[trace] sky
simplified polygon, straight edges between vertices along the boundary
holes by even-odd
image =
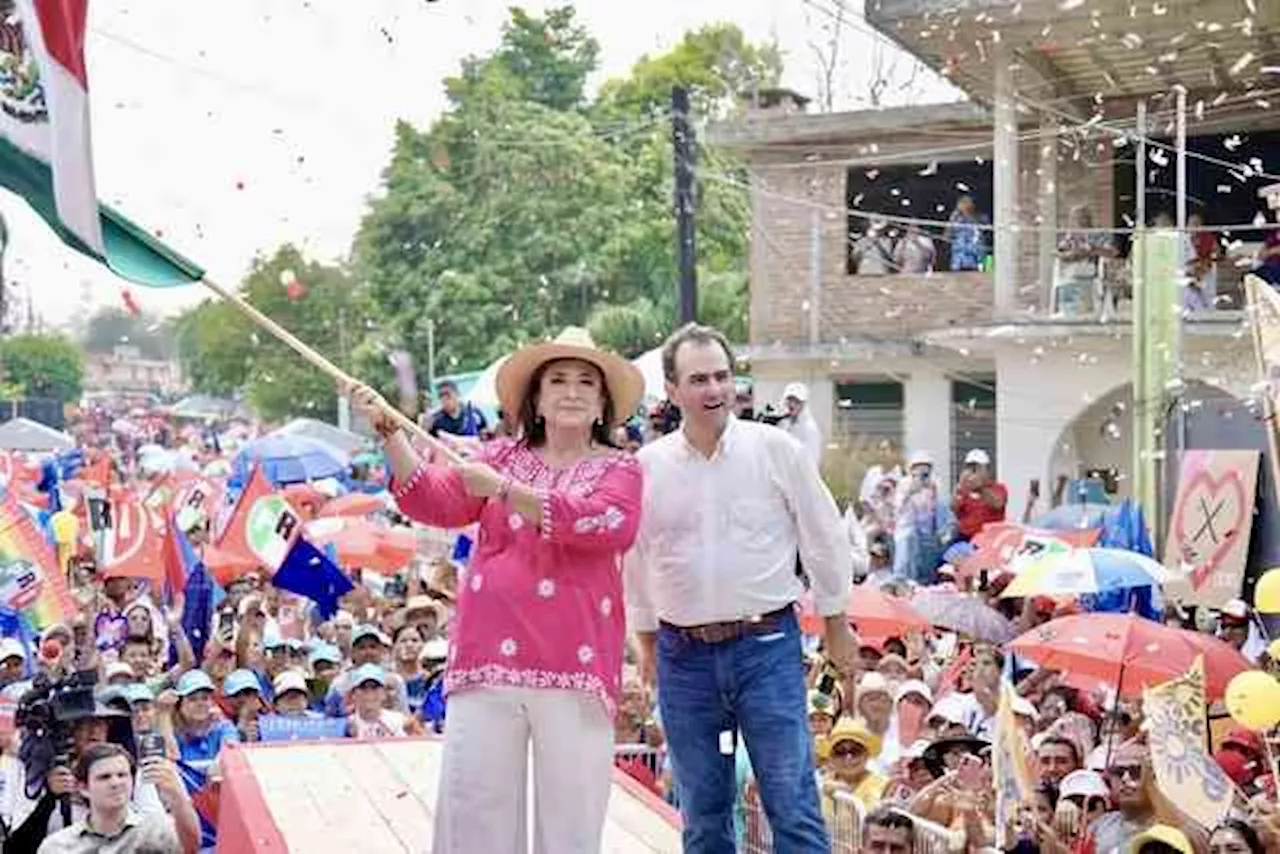
[[[227,286],[239,282],[255,256],[290,241],[320,261],[345,258],[369,197],[378,191],[398,118],[425,128],[445,107],[442,82],[467,55],[487,53],[496,46],[509,4],[503,0],[232,0],[196,3],[162,0],[107,0],[90,4],[88,55],[98,196],[207,269],[211,278]],[[578,0],[578,18],[601,44],[599,81],[626,73],[638,58],[670,49],[686,31],[716,21],[734,21],[753,41],[776,41],[784,53],[785,85],[814,96],[818,70],[813,43],[827,44],[831,20],[800,0]],[[123,306],[122,289],[128,287],[142,309],[166,315],[210,296],[200,285],[164,290],[133,288],[93,262],[67,250],[21,200],[0,190],[0,209],[11,231],[5,271],[47,326],[64,326],[102,306]],[[874,41],[862,23],[843,29],[837,108],[856,108],[865,85],[865,59]],[[956,94],[924,73],[914,91],[897,95],[900,101],[952,100]],[[557,3],[528,0],[521,5],[535,13]],[[899,66],[905,78],[910,62],[904,57]]]

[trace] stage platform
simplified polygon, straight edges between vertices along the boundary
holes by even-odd
[[[362,742],[332,741],[260,745],[227,745],[222,754],[223,777],[218,813],[218,854],[244,854],[248,852],[319,852],[358,851],[362,854],[429,854],[443,742],[432,738]],[[681,850],[678,815],[672,808],[620,771],[615,772],[602,849],[607,854],[677,854]]]

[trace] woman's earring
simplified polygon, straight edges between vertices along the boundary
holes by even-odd
[[[602,417],[598,417],[593,421],[593,426],[598,429],[604,428],[604,422]]]
[[[541,428],[545,427],[545,418],[540,414],[535,415],[534,422],[535,427]]]

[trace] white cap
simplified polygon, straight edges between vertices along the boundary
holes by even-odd
[[[280,673],[273,682],[273,688],[274,694],[277,698],[291,691],[300,691],[304,693],[308,692],[306,680],[302,673],[293,669],[289,669]]]
[[[1110,798],[1110,791],[1102,775],[1098,771],[1081,769],[1069,773],[1062,780],[1059,787],[1059,798],[1065,798],[1074,796]]]
[[[21,642],[13,638],[4,638],[0,640],[0,662],[16,657],[25,662],[27,658],[26,651]]]
[[[895,693],[894,698],[895,704],[907,696],[914,695],[922,697],[931,707],[933,704],[933,693],[926,683],[920,680],[915,679],[911,679],[903,682],[899,685]]]
[[[913,468],[919,465],[926,465],[932,467],[934,463],[930,454],[926,451],[916,451],[911,456],[908,464],[908,468]]]
[[[964,461],[965,465],[973,464],[986,466],[990,464],[990,457],[983,449],[976,448],[969,451],[966,455]]]
[[[785,401],[788,398],[793,398],[802,403],[807,402],[809,395],[808,387],[804,383],[794,382],[787,385],[784,390],[782,396]]]
[[[1242,600],[1238,598],[1233,598],[1224,604],[1220,612],[1226,616],[1238,620],[1247,619],[1249,615],[1249,609],[1247,604]]]
[[[119,661],[115,661],[108,665],[105,671],[105,677],[108,682],[116,677],[123,676],[133,679],[135,675],[131,666],[126,663]]]
[[[886,678],[878,672],[872,671],[864,674],[856,686],[856,700],[860,701],[862,697],[875,693],[880,693],[891,695],[889,684]]]
[[[952,692],[937,700],[927,715],[926,720],[938,717],[942,718],[948,723],[962,725],[966,723],[965,700],[965,695],[958,692]]]
[[[419,656],[420,661],[424,661],[435,660],[439,661],[447,659],[449,650],[449,645],[447,639],[441,637],[437,637],[430,640],[425,643]]]

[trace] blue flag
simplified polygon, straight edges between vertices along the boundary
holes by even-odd
[[[355,588],[354,584],[328,556],[304,539],[298,537],[271,581],[277,587],[315,601],[322,619],[326,620],[336,614],[340,598]]]

